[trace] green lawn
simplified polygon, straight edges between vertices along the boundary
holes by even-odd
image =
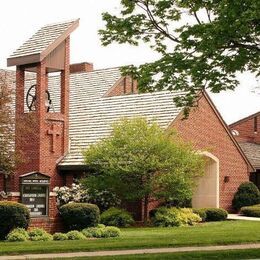
[[[166,247],[171,247],[203,245],[212,245],[260,242],[260,222],[248,221],[226,221],[224,222],[206,223],[191,227],[165,228],[134,228],[122,229],[122,236],[119,238],[113,238],[77,241],[61,241],[39,242],[18,242],[14,243],[8,242],[0,242],[0,255],[9,254],[34,253],[69,252],[82,251],[112,250],[119,249],[153,248]]]
[[[95,257],[91,257],[91,259],[100,260],[117,260],[140,259],[145,259],[149,260],[150,259],[157,260],[161,259],[188,260],[192,259],[213,260],[217,259],[221,260],[225,259],[235,259],[233,260],[242,259],[259,259],[260,257],[260,249],[252,249],[248,250],[235,250],[223,251],[201,252],[197,252],[177,253],[173,253],[151,254],[130,255],[122,256],[117,256]],[[75,259],[86,259],[86,257],[81,257],[79,258],[72,258]]]

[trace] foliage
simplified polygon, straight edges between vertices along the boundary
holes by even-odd
[[[190,209],[186,208],[177,208],[173,207],[169,208],[165,207],[160,207],[162,208],[158,208],[153,217],[151,217],[151,221],[154,226],[167,227],[177,226],[193,225],[201,221],[201,218]]]
[[[246,216],[251,217],[260,217],[260,204],[257,205],[244,207],[241,208],[240,213]]]
[[[170,90],[185,91],[186,95],[175,99],[178,105],[192,106],[199,90],[209,89],[213,92],[229,89],[234,89],[238,83],[236,77],[238,72],[249,71],[259,76],[259,43],[259,0],[214,1],[190,0],[185,1],[159,0],[121,0],[121,10],[119,14],[115,15],[103,12],[103,19],[106,23],[105,29],[99,31],[103,45],[107,45],[116,42],[121,44],[126,43],[133,45],[137,45],[142,42],[148,44],[155,52],[159,53],[160,58],[153,62],[142,65],[138,67],[132,66],[123,69],[123,73],[132,75],[138,81],[139,89],[144,92],[166,89]]]
[[[203,209],[193,209],[193,213],[197,214],[198,215],[199,215],[203,222],[206,221],[207,215],[206,216],[206,211]]]
[[[56,187],[52,190],[57,194],[57,201],[59,206],[61,206],[70,202],[78,202],[76,203],[85,202],[89,202],[89,195],[86,189],[83,188],[82,185],[73,183],[70,188],[66,186],[60,187]]]
[[[71,230],[73,231],[69,231],[67,234],[68,239],[71,240],[84,240],[85,238],[85,237],[80,231],[76,230]]]
[[[102,190],[108,187],[121,199],[127,201],[144,200],[144,208],[147,213],[149,199],[152,197],[168,201],[174,200],[179,202],[188,200],[192,197],[193,189],[197,182],[197,178],[203,174],[204,161],[200,155],[195,153],[190,145],[180,140],[176,133],[171,131],[166,132],[155,123],[151,122],[150,125],[144,118],[135,118],[131,119],[122,119],[118,122],[113,124],[113,129],[111,137],[104,139],[100,142],[92,146],[84,152],[85,162],[92,170],[92,175],[86,178],[83,183],[87,187],[91,187],[97,190]]]
[[[25,229],[21,228],[16,228],[14,229],[7,235],[6,240],[9,242],[18,242],[27,241],[29,238],[28,232]]]
[[[53,234],[53,240],[56,241],[61,241],[68,240],[68,238],[67,234],[62,233],[58,232],[57,232]]]
[[[25,205],[19,203],[7,201],[1,201],[0,204],[0,240],[5,239],[6,235],[13,229],[19,227],[23,228],[27,228],[29,224],[30,216],[29,211]]]
[[[93,189],[89,189],[81,184],[79,184],[73,183],[71,187],[64,186],[62,187],[56,187],[52,190],[57,193],[57,204],[60,206],[64,205],[71,202],[85,202],[97,205],[102,212],[110,207],[119,205],[121,202],[114,193],[112,193],[108,190],[104,190],[100,191]]]
[[[82,230],[83,235],[88,238],[93,237],[98,238],[119,237],[121,234],[121,232],[119,228],[112,226],[106,226],[101,224],[96,227],[92,227],[88,228]]]
[[[206,215],[206,219],[205,220],[206,222],[215,221],[222,221],[227,219],[228,213],[227,211],[221,208],[204,208],[200,209],[197,209],[202,212],[204,211]]]
[[[254,205],[260,203],[260,192],[254,183],[250,182],[244,182],[239,186],[237,191],[234,196],[232,203],[233,208],[237,210],[239,210],[241,207]]]
[[[81,230],[87,227],[96,226],[98,223],[100,218],[100,214],[99,209],[96,205],[92,204],[84,203],[71,203],[61,206],[60,208],[60,213],[66,229],[69,230]]]
[[[134,224],[134,222],[133,218],[130,213],[123,209],[115,208],[111,208],[101,214],[100,222],[106,225],[120,227],[127,227],[133,224]]]
[[[49,241],[53,239],[52,235],[47,232],[43,229],[39,228],[33,228],[35,229],[31,229],[28,233],[29,237],[31,241]]]

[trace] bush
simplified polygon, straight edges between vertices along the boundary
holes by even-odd
[[[53,235],[53,240],[57,241],[61,241],[68,240],[68,238],[67,234],[62,233],[58,232],[54,234]]]
[[[121,232],[119,228],[112,226],[107,226],[107,227],[103,225],[99,225],[98,227],[93,227],[87,228],[83,230],[82,229],[82,234],[84,234],[84,236],[88,238],[92,237],[99,238],[117,237],[121,235]]]
[[[187,208],[180,209],[173,207],[169,208],[163,207],[159,208],[158,208],[154,215],[155,216],[151,218],[151,221],[154,226],[169,227],[175,226],[192,225],[201,221],[201,218],[190,209],[185,209]]]
[[[246,216],[251,217],[260,217],[260,206],[259,204],[257,205],[245,207],[242,207],[240,213]]]
[[[22,228],[15,228],[17,229],[13,229],[6,237],[7,241],[11,242],[26,241],[29,239],[29,236],[26,230]]]
[[[92,237],[99,238],[103,237],[103,228],[94,227],[90,227],[90,228],[83,229],[82,232],[84,236],[88,238]]]
[[[112,226],[109,226],[105,227],[105,232],[107,233],[107,237],[119,237],[121,234],[121,232],[119,228]]]
[[[237,191],[234,196],[232,203],[232,205],[235,210],[239,210],[241,207],[254,205],[260,203],[260,193],[256,185],[251,182],[245,182],[240,185]]]
[[[76,230],[74,230],[67,233],[67,235],[68,239],[71,240],[81,240],[85,239],[85,236],[80,232]]]
[[[28,211],[27,207],[22,204],[14,202],[5,201],[1,201],[0,204],[0,240],[3,240],[12,229],[19,227],[27,229],[29,224],[30,218],[29,209]]]
[[[68,203],[70,204],[63,205],[60,209],[60,213],[64,223],[66,229],[69,230],[81,230],[88,227],[96,226],[98,223],[100,218],[100,214],[99,209],[96,205],[92,204],[84,203]]]
[[[132,225],[134,222],[133,218],[130,213],[129,213],[125,210],[117,208],[111,208],[101,214],[101,220],[100,222],[108,226],[125,227]]]
[[[207,222],[214,221],[222,221],[227,219],[228,213],[227,211],[221,208],[202,208],[204,209],[200,209],[200,211],[204,211],[206,213],[206,217],[205,221]]]
[[[37,228],[35,228],[33,229],[28,232],[29,237],[31,241],[49,241],[53,239],[52,236],[43,229]]]
[[[201,219],[204,223],[206,221],[206,217],[207,217],[206,215],[206,211],[202,209],[193,209],[193,213],[194,213],[200,216]]]

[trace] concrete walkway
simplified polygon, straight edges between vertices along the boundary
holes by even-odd
[[[106,256],[130,255],[143,254],[147,254],[170,253],[186,252],[211,251],[232,250],[245,249],[260,249],[260,243],[255,243],[253,244],[238,244],[234,245],[212,246],[181,247],[173,248],[160,248],[142,249],[128,250],[106,251],[85,252],[65,253],[39,254],[32,254],[13,256],[0,256],[0,260],[4,260],[37,259],[49,259],[66,258],[83,257]]]
[[[244,216],[237,214],[229,214],[228,217],[228,219],[233,220],[245,220],[256,221],[260,221],[260,218],[254,217],[250,217]]]

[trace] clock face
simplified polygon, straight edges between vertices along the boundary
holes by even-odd
[[[29,111],[36,111],[36,85],[32,85],[28,90],[27,92],[26,99],[26,104]],[[46,90],[45,95],[45,103],[47,110],[47,112],[49,112],[51,104],[50,94],[48,90]]]

